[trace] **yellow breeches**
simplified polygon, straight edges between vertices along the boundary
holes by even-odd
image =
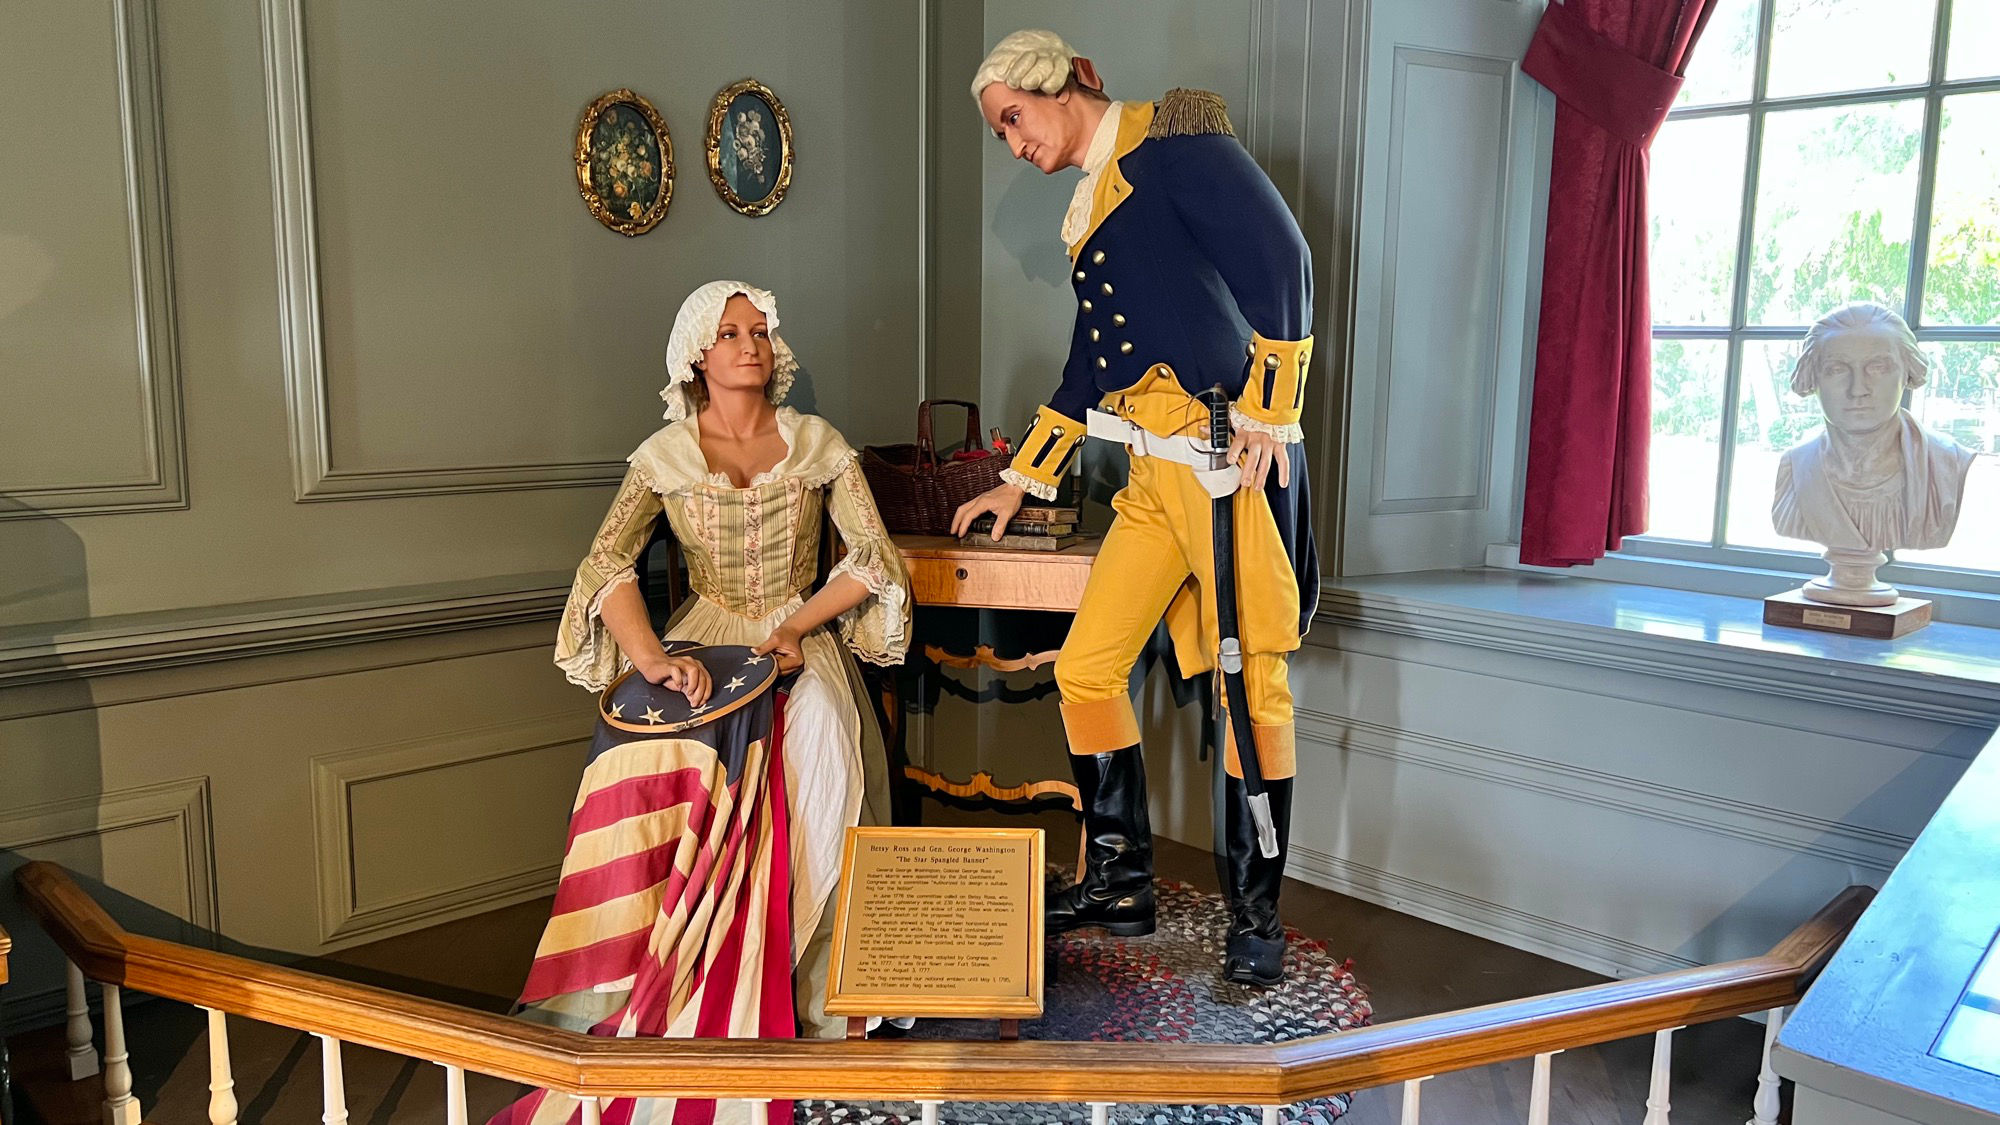
[[[1213,588],[1212,501],[1187,466],[1163,459],[1134,456],[1128,483],[1113,500],[1116,517],[1106,536],[1055,668],[1070,751],[1090,755],[1137,745],[1141,736],[1129,693],[1129,677],[1144,644],[1164,614],[1184,677],[1211,669],[1220,642]],[[1237,615],[1245,659],[1244,675],[1260,766],[1268,779],[1294,776],[1293,704],[1285,655],[1299,646],[1299,595],[1294,571],[1263,491],[1239,491],[1233,495],[1238,596]],[[1206,416],[1162,366],[1131,390],[1107,397],[1106,406],[1165,437],[1197,427]],[[1241,776],[1232,731],[1226,751],[1229,774]]]

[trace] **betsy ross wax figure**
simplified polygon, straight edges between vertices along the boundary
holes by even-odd
[[[1138,725],[1127,682],[1144,643],[1164,614],[1183,676],[1213,669],[1219,648],[1211,496],[1230,496],[1246,706],[1279,841],[1287,830],[1295,754],[1287,662],[1312,614],[1318,585],[1299,424],[1311,346],[1311,269],[1306,241],[1277,191],[1235,138],[1222,99],[1201,91],[1171,90],[1158,103],[1110,101],[1091,63],[1049,31],[1010,34],[981,64],[971,86],[986,122],[1014,155],[1049,175],[1070,167],[1085,172],[1062,224],[1078,308],[1067,364],[1054,396],[1038,412],[1000,486],[961,507],[953,530],[961,535],[979,513],[993,512],[997,537],[1029,492],[1049,500],[1085,433],[1128,445],[1132,470],[1055,669],[1072,766],[1084,802],[1087,867],[1079,884],[1049,896],[1050,932],[1097,926],[1128,937],[1154,929],[1151,840]],[[1224,973],[1232,981],[1269,986],[1282,978],[1284,939],[1277,908],[1285,854],[1262,855],[1251,825],[1234,732],[1227,739],[1224,878],[1232,915]],[[1233,437],[1224,479],[1211,472],[1202,431],[1210,412],[1193,396],[1219,385],[1230,402]]]

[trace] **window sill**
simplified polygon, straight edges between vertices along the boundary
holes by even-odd
[[[1629,540],[1632,550],[1611,553],[1591,566],[1568,569],[1527,566],[1520,562],[1518,545],[1508,544],[1488,546],[1486,565],[1526,572],[1666,588],[1755,600],[1796,587],[1826,570],[1819,560],[1796,555],[1807,570],[1765,568],[1752,563],[1693,559],[1674,555],[1681,545],[1657,541]],[[1881,576],[1907,596],[1932,600],[1934,620],[2000,630],[2000,595],[1960,589],[1939,589],[1912,580],[1907,568],[1885,567]]]
[[[1959,725],[1992,726],[2000,721],[2000,630],[1939,622],[1892,642],[1764,625],[1760,600],[1542,572],[1489,568],[1338,579],[1324,584],[1318,620],[1337,627],[1354,627],[1487,648],[1607,669],[1623,670]]]

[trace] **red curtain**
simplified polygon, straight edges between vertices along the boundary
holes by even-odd
[[[1521,562],[1549,567],[1589,563],[1645,528],[1650,417],[1650,316],[1648,290],[1647,149],[1671,106],[1694,43],[1719,0],[1551,0],[1523,62],[1523,70],[1558,97],[1521,538]]]

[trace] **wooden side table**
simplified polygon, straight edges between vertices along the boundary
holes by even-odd
[[[1086,535],[1082,541],[1057,551],[1042,552],[992,547],[976,535],[963,540],[947,536],[894,535],[893,539],[905,561],[916,606],[1045,614],[1075,614],[1103,537]],[[1058,650],[1035,651],[1013,658],[999,656],[991,646],[980,644],[963,653],[918,638],[903,669],[885,669],[879,680],[880,703],[893,767],[900,767],[901,779],[919,788],[914,797],[920,803],[923,792],[965,800],[1029,803],[1053,797],[1062,799],[1080,813],[1081,802],[1074,784],[1066,780],[1032,781],[1006,788],[999,785],[984,771],[961,783],[908,763],[904,704],[906,688],[947,667],[966,669],[987,668],[1003,672],[1038,669],[1053,664]],[[899,819],[912,809],[907,800],[898,802]]]

